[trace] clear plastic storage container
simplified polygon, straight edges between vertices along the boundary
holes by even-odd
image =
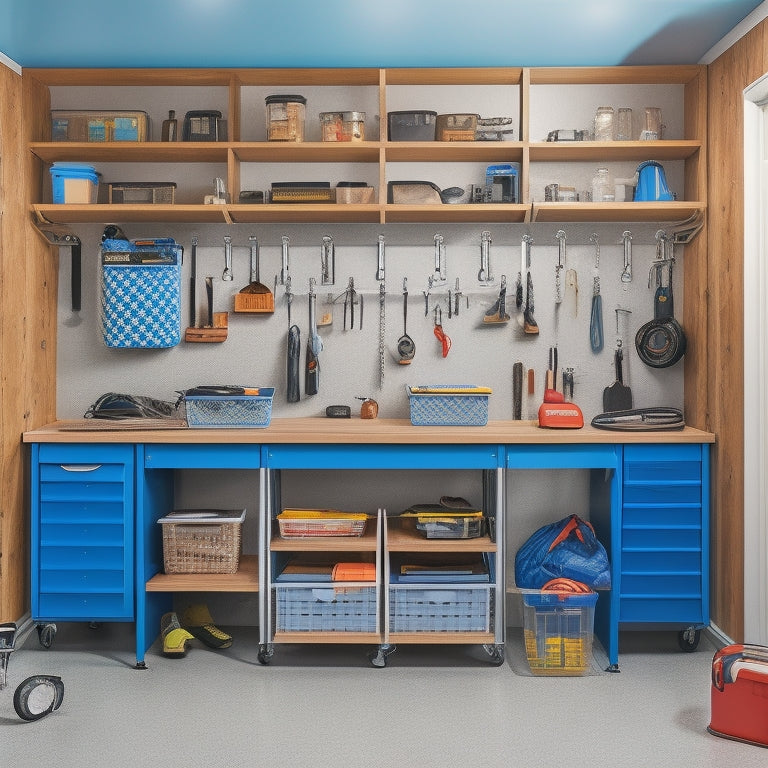
[[[300,142],[304,141],[305,119],[306,98],[299,95],[273,95],[266,98],[266,123],[267,137],[269,141],[287,141]]]

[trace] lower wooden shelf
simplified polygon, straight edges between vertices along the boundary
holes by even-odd
[[[406,644],[469,644],[496,643],[494,632],[397,632],[389,634],[389,644],[395,644],[399,643]]]
[[[259,592],[258,567],[258,558],[253,555],[243,555],[240,559],[239,570],[233,574],[200,573],[184,574],[172,574],[158,573],[147,582],[145,588],[147,592]]]
[[[373,643],[377,644],[381,642],[381,634],[374,632],[326,632],[309,631],[305,632],[274,632],[274,643],[323,643],[328,644],[343,643],[348,644]]]

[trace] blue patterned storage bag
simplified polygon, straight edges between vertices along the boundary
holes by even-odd
[[[125,348],[165,348],[177,345],[181,339],[181,267],[183,248],[170,238],[127,241],[129,240],[105,239],[100,250],[101,271],[101,317],[104,342],[108,347]]]

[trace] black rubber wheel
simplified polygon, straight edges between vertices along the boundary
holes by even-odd
[[[505,660],[505,650],[503,644],[484,644],[483,647],[490,658],[490,663],[494,666],[500,666],[504,664]]]
[[[384,644],[368,653],[368,658],[373,667],[382,668],[386,667],[387,661],[387,657],[396,651],[397,646],[393,644]]]
[[[685,652],[692,652],[696,650],[699,644],[701,635],[701,630],[692,628],[680,631],[678,634],[678,644],[681,650]]]
[[[56,624],[39,624],[37,627],[39,642],[41,646],[47,649],[51,647],[55,638],[57,630]]]
[[[64,686],[60,677],[45,675],[35,675],[26,679],[16,688],[13,699],[14,708],[19,717],[26,721],[34,721],[40,719],[61,706],[64,694]]]
[[[264,665],[268,665],[271,661],[274,651],[270,646],[266,645],[261,645],[258,652],[257,657],[260,664]]]

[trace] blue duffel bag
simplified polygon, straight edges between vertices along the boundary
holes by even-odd
[[[611,581],[609,560],[605,549],[596,536],[592,525],[574,514],[539,529],[521,546],[515,557],[515,579],[517,587],[524,589],[541,589],[545,583],[556,578],[566,578],[581,582],[593,589],[610,587]]]

